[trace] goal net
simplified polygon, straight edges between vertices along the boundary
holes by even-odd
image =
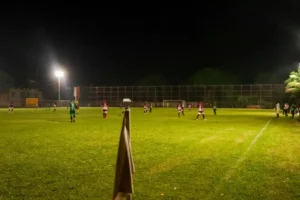
[[[176,107],[180,101],[184,106],[185,107],[187,107],[186,101],[184,100],[163,100],[163,104],[162,102],[163,107]]]

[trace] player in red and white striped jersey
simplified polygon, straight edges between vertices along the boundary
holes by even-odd
[[[179,118],[182,111],[182,105],[180,101],[177,105],[178,115]]]
[[[148,113],[148,105],[146,101],[144,104],[144,108],[143,106],[144,110],[144,113]]]
[[[108,105],[105,99],[102,106],[103,116],[103,118],[106,118],[107,117],[108,109]]]
[[[203,120],[207,120],[205,119],[204,110],[204,103],[202,102],[200,102],[198,106],[198,113],[196,119],[197,121],[201,113]]]

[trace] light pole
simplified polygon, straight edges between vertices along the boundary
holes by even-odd
[[[58,79],[58,101],[59,103],[61,99],[60,94],[60,79],[64,76],[64,72],[60,70],[56,70],[58,71],[55,71],[55,75]]]

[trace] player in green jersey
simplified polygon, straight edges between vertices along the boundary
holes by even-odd
[[[69,109],[70,107],[70,118],[71,122],[75,122],[76,112],[76,105],[74,101],[71,101],[70,104]]]
[[[293,119],[294,117],[296,108],[295,104],[292,104],[291,108],[290,109],[292,116]]]

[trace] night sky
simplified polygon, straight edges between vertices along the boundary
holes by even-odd
[[[151,8],[147,5],[134,5],[116,8],[109,8],[98,5],[71,4],[39,5],[12,5],[6,8],[1,6],[0,51],[0,69],[5,71],[15,78],[18,84],[23,84],[29,79],[38,80],[41,85],[53,82],[53,72],[55,64],[63,66],[68,73],[66,83],[70,84],[91,85],[132,85],[138,80],[150,74],[163,73],[172,85],[182,83],[199,69],[207,67],[228,70],[240,77],[243,84],[253,83],[258,73],[263,72],[285,76],[291,71],[300,60],[300,19],[299,4],[286,2],[282,5],[278,3],[264,4],[259,1],[249,4],[243,2],[236,4],[218,3],[205,3],[190,5],[191,8],[172,8],[155,6]]]

